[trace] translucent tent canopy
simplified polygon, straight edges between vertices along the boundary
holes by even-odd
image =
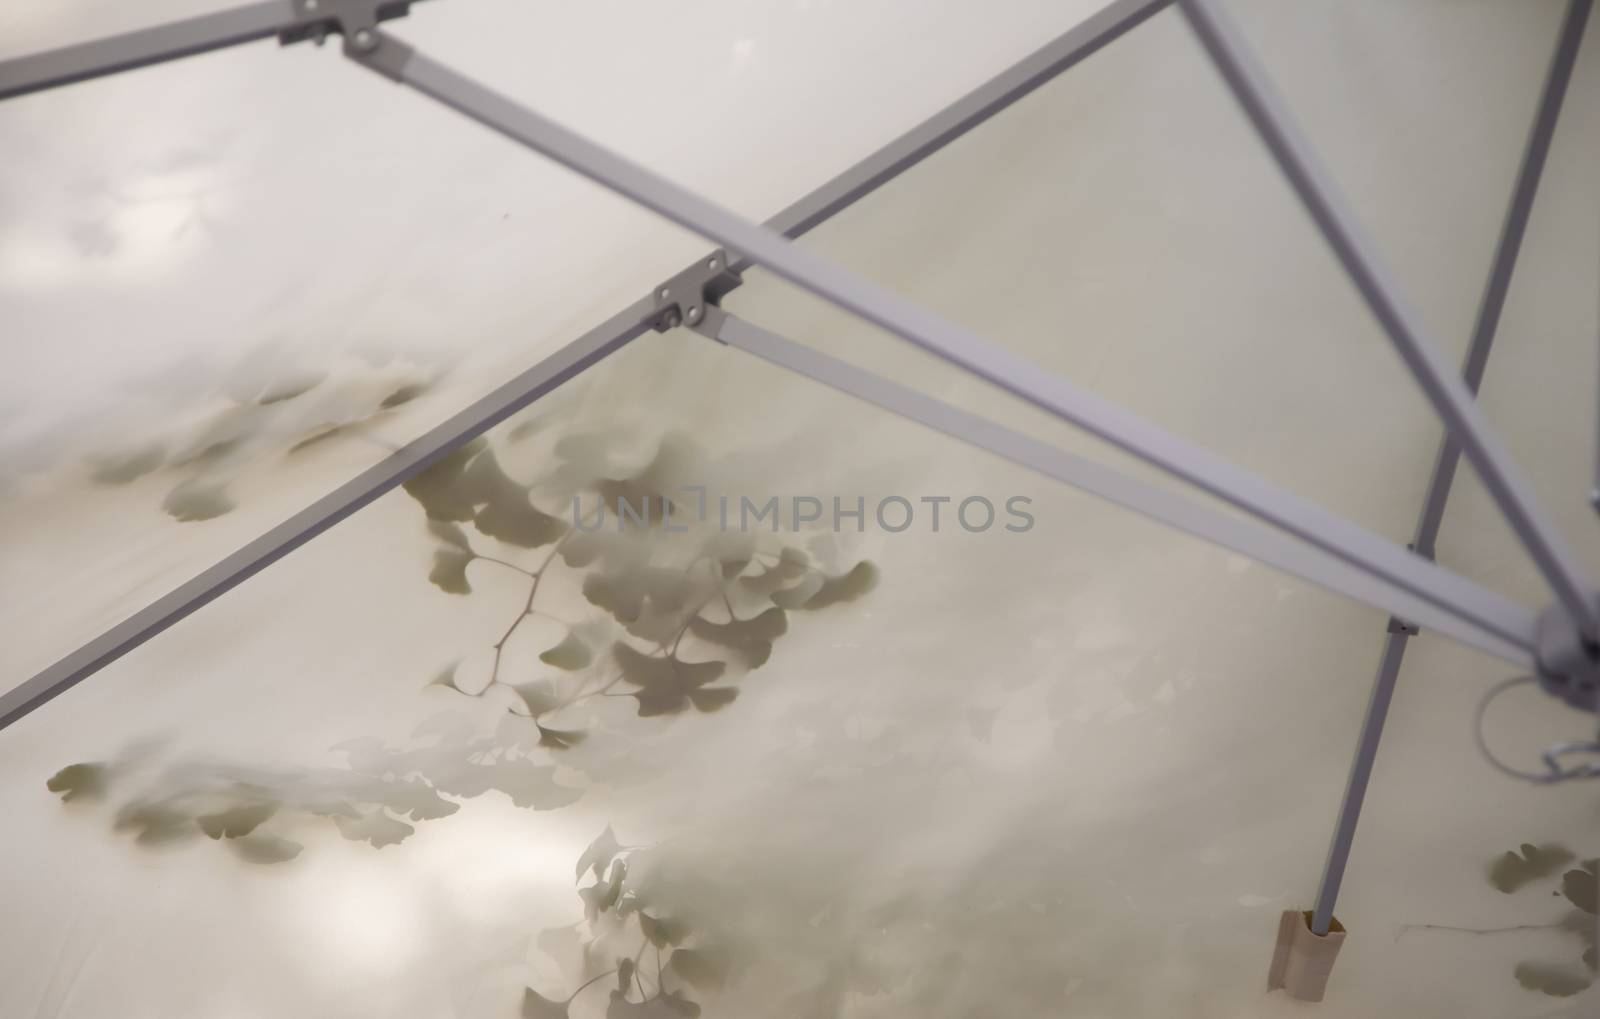
[[[0,657],[12,697],[132,616],[327,500],[385,478],[370,504],[153,636],[0,730],[8,894],[0,1014],[46,1016],[1271,1015],[1576,1016],[1593,1012],[1593,869],[1600,833],[1594,784],[1520,782],[1489,766],[1475,741],[1475,706],[1498,683],[1549,664],[1520,626],[1561,603],[1470,459],[1455,477],[1431,572],[1369,570],[1265,526],[1224,486],[1206,493],[797,285],[738,243],[720,248],[325,48],[255,43],[0,102],[8,217],[0,238],[0,308],[25,356],[5,381],[3,582],[17,604]],[[1481,388],[1482,414],[1577,574],[1600,572],[1592,508],[1597,316],[1596,47],[1585,4],[790,4],[696,6],[423,4],[378,28],[384,44],[470,78],[750,220],[764,220],[994,86],[1020,65],[1037,78],[809,223],[798,249],[919,308],[1403,549],[1430,485],[1441,420],[1212,61],[1253,51],[1452,372],[1467,353],[1564,50],[1571,71]],[[781,519],[777,531],[582,532],[574,507],[671,482],[722,494],[912,505],[914,525]],[[7,12],[1,61],[210,10],[78,4]],[[1266,989],[1282,915],[1334,905],[1346,939],[1319,1005]],[[1545,746],[1593,731],[1593,719],[1525,686],[1495,700],[1482,736],[1506,762],[1536,773]],[[711,256],[749,263],[717,307],[657,296]],[[583,336],[604,356],[557,387],[539,373]],[[1375,740],[1373,671],[1398,640],[1405,656]],[[655,663],[720,664],[709,683],[652,685]],[[1001,525],[969,530],[956,508],[973,495],[1000,507]],[[1353,845],[1350,770],[1377,747]],[[1201,44],[1208,15],[1243,33]],[[1028,55],[1078,49],[1047,74]]]

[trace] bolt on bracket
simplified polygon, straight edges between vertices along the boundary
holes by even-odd
[[[742,284],[742,277],[731,268],[727,251],[719,248],[655,288],[652,295],[658,312],[654,327],[659,333],[682,325],[714,337],[706,328],[708,319],[715,317],[721,298]]]
[[[297,22],[277,35],[282,46],[311,39],[319,47],[330,33],[342,35],[346,56],[359,57],[372,53],[379,47],[383,38],[377,29],[380,22],[406,16],[415,0],[293,0]]]

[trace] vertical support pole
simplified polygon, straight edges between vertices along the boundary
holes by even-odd
[[[1363,725],[1341,805],[1338,822],[1330,844],[1311,920],[1311,932],[1319,937],[1328,934],[1332,926],[1334,909],[1345,871],[1359,818],[1409,636],[1417,633],[1416,629],[1391,616],[1388,636],[1365,714]]]
[[[1476,402],[1438,352],[1417,314],[1402,299],[1398,286],[1310,144],[1303,135],[1233,21],[1216,0],[1181,0],[1181,7],[1200,42],[1345,271],[1423,391],[1478,472],[1480,478],[1575,625],[1581,638],[1600,642],[1600,608],[1589,597],[1594,588],[1573,550],[1554,526]],[[1588,5],[1583,2],[1581,9],[1569,8],[1568,25],[1587,19]]]
[[[1475,397],[1479,392],[1540,181],[1593,0],[1569,0],[1493,257],[1462,370],[1464,384]],[[1387,638],[1360,735],[1312,915],[1311,932],[1321,937],[1328,933],[1370,776],[1408,640],[1418,628],[1391,618]],[[1463,450],[1448,428],[1438,450],[1411,549],[1432,562],[1445,507]]]

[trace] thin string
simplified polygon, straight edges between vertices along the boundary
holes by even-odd
[[[1525,771],[1506,764],[1489,748],[1485,736],[1485,719],[1489,707],[1500,695],[1517,686],[1538,683],[1537,676],[1530,675],[1511,678],[1496,684],[1487,691],[1479,701],[1475,715],[1474,734],[1480,753],[1494,768],[1511,777],[1535,784],[1550,784],[1581,778],[1600,778],[1600,741],[1576,741],[1558,744],[1545,751],[1543,759],[1547,769],[1544,773]],[[1589,754],[1597,756],[1594,763],[1563,768],[1559,759],[1572,754]]]

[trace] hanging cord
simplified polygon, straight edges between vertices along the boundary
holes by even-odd
[[[1500,760],[1488,746],[1484,733],[1487,710],[1495,699],[1512,688],[1526,684],[1539,684],[1538,676],[1529,675],[1512,678],[1496,684],[1479,700],[1475,717],[1474,733],[1480,753],[1496,769],[1509,776],[1536,784],[1551,784],[1575,779],[1600,778],[1600,738],[1588,741],[1573,741],[1554,745],[1545,751],[1542,757],[1547,769],[1544,773],[1525,771],[1513,767]],[[1577,754],[1590,755],[1596,759],[1592,762],[1563,768],[1561,758]]]

